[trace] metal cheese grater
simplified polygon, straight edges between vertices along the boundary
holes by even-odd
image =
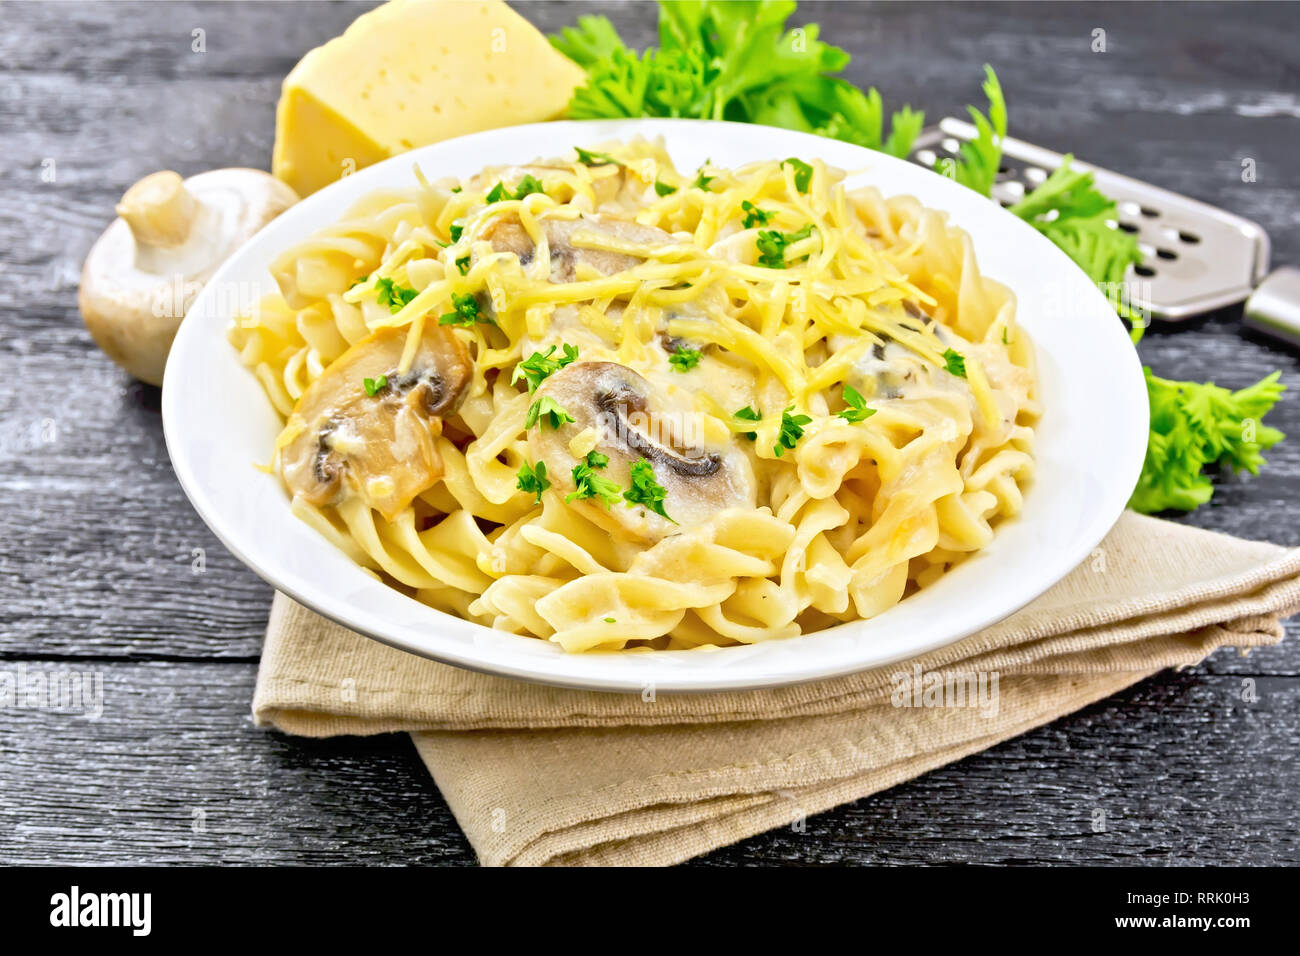
[[[1270,248],[1267,234],[1257,223],[1178,194],[1074,159],[1071,168],[1092,172],[1099,190],[1117,201],[1117,228],[1136,234],[1144,260],[1129,271],[1131,303],[1149,315],[1169,321],[1179,321],[1245,300],[1245,324],[1300,348],[1300,269],[1285,266],[1268,274]],[[1063,155],[1008,137],[1003,142],[1003,163],[992,196],[1005,207],[1013,204],[1044,181],[1062,163]],[[962,142],[976,138],[976,127],[957,118],[944,118],[937,127],[928,127],[917,139],[910,157],[920,165],[933,169],[938,160],[956,155]]]

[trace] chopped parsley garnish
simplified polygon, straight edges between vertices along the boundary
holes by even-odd
[[[775,216],[775,211],[764,211],[748,200],[744,200],[741,205],[745,213],[742,225],[747,229],[766,224]]]
[[[377,378],[370,378],[368,377],[363,379],[363,386],[367,396],[374,397],[377,393],[385,388],[388,384],[386,375],[381,375]]]
[[[463,234],[464,226],[453,223],[449,227],[449,233],[452,243],[458,242]]]
[[[812,419],[806,415],[791,415],[794,406],[790,406],[783,411],[778,442],[773,448],[773,452],[778,458],[783,456],[785,450],[793,450],[803,435],[804,431],[803,426],[811,423]]]
[[[676,192],[678,187],[668,184],[656,179],[654,186],[654,190],[658,196],[663,197]]]
[[[608,154],[584,150],[580,147],[574,147],[578,158],[578,162],[587,166],[606,165],[611,164],[618,165],[622,165],[618,160]]]
[[[845,383],[842,388],[842,397],[848,407],[835,414],[851,423],[861,422],[875,414],[876,410],[867,407],[865,398],[855,389]]]
[[[763,416],[751,406],[746,406],[734,412],[733,417],[740,420],[758,422]],[[742,433],[744,437],[752,441],[756,440],[757,436],[756,432],[751,431]]]
[[[566,503],[577,500],[597,498],[608,508],[620,500],[620,486],[614,481],[596,473],[596,469],[605,467],[608,463],[608,457],[592,451],[584,460],[572,469],[572,476],[576,490],[565,497]]]
[[[543,183],[530,174],[526,174],[520,180],[514,191],[507,190],[503,182],[499,181],[486,196],[486,203],[491,204],[508,199],[515,200],[520,200],[531,194],[539,194],[544,193]]]
[[[455,194],[463,191],[463,187],[458,185],[451,188],[451,193]]]
[[[812,166],[794,157],[783,160],[782,166],[789,165],[794,169],[794,181],[797,190],[802,193],[807,193],[810,187],[813,171]]]
[[[527,359],[517,364],[511,378],[511,384],[516,384],[521,380],[526,380],[530,394],[536,390],[544,379],[577,359],[580,350],[575,346],[564,344],[562,356],[555,358],[551,357],[556,350],[556,345],[551,345],[545,353],[535,352]]]
[[[668,358],[669,363],[677,372],[686,373],[697,366],[702,356],[702,351],[678,344]]]
[[[770,268],[786,268],[785,251],[787,247],[810,237],[814,226],[810,223],[796,232],[784,233],[778,230],[761,230],[755,242],[759,253],[758,264]]]
[[[517,488],[522,492],[536,494],[535,503],[540,504],[542,500],[542,493],[552,485],[546,474],[546,467],[544,462],[539,461],[535,466],[531,466],[526,463],[521,467],[517,475]]]
[[[1002,343],[1005,345],[1010,345],[1011,343],[1008,336],[1009,329],[1005,326],[1002,331]]]
[[[558,429],[564,424],[576,421],[556,400],[549,396],[543,396],[531,404],[526,415],[525,429],[529,429],[537,425],[541,421],[547,422],[552,429]]]
[[[397,285],[392,278],[384,277],[376,280],[377,298],[378,303],[382,305],[388,305],[392,313],[400,312],[403,307],[416,297],[417,291],[413,288]]]
[[[482,315],[480,307],[474,296],[468,293],[453,293],[451,297],[455,311],[443,314],[439,319],[439,325],[451,325],[461,327],[471,327],[477,322],[485,322],[490,321]]]
[[[468,254],[455,260],[455,264],[462,276],[468,273],[470,264],[471,256]]]
[[[641,505],[672,522],[676,523],[666,512],[664,505],[667,490],[658,483],[652,465],[643,458],[632,465],[630,471],[632,486],[621,495],[630,506]]]
[[[943,354],[947,371],[959,377],[966,378],[967,374],[964,356],[951,348],[947,348]]]
[[[699,170],[696,178],[692,184],[692,188],[697,188],[702,190],[709,191],[709,185],[716,177],[704,174],[703,165]]]
[[[603,622],[612,624],[617,622],[614,617],[606,617],[602,618]]]

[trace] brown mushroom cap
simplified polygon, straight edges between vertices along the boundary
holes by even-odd
[[[632,268],[644,261],[643,257],[600,249],[584,248],[580,245],[583,235],[605,236],[628,243],[659,246],[678,242],[671,234],[657,228],[626,220],[597,216],[586,216],[572,220],[547,218],[540,221],[551,254],[551,282],[564,283],[575,281],[578,263],[588,267],[602,275],[610,275]],[[492,221],[480,236],[498,252],[515,253],[523,266],[528,266],[535,253],[535,244],[516,215],[506,215]]]
[[[454,413],[464,396],[473,370],[466,348],[450,329],[432,324],[426,326],[408,371],[398,371],[409,330],[386,327],[351,346],[303,393],[285,429],[290,438],[278,457],[281,476],[292,495],[318,507],[337,504],[348,496],[359,496],[390,520],[443,476],[443,467],[435,446],[444,418]],[[384,384],[367,394],[365,379]]]
[[[690,441],[690,413],[669,409],[646,379],[626,366],[610,362],[578,362],[546,378],[536,396],[549,396],[575,419],[556,430],[544,425],[529,431],[530,454],[545,463],[553,482],[564,494],[575,489],[571,470],[583,460],[569,445],[589,430],[594,450],[610,458],[599,474],[629,488],[631,466],[642,459],[650,463],[658,483],[666,489],[664,506],[672,522],[642,506],[619,504],[608,509],[596,499],[576,499],[571,506],[583,508],[589,518],[610,530],[641,540],[656,540],[677,530],[704,523],[720,509],[755,506],[756,483],[748,457],[733,441],[710,447]]]

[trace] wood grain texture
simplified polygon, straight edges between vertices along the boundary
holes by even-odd
[[[0,714],[0,862],[472,862],[469,850],[405,738],[306,742],[252,729],[246,714],[271,591],[221,547],[188,505],[171,472],[159,422],[157,390],[132,382],[94,348],[75,310],[79,264],[126,186],[165,166],[187,174],[225,165],[268,167],[280,79],[306,50],[341,32],[368,4],[152,3],[3,3],[0,53],[0,365],[0,605],[0,665],[101,670],[108,704],[101,721],[20,710]],[[1292,756],[1300,736],[1300,629],[1289,642],[1242,659],[1224,652],[1192,671],[1162,676],[1065,720],[882,795],[813,819],[804,835],[779,830],[714,854],[699,865],[786,862],[1300,862],[1293,796],[1300,778]],[[880,87],[888,107],[910,102],[936,119],[978,101],[981,64],[995,64],[1008,95],[1013,134],[1247,215],[1270,231],[1276,263],[1300,263],[1300,165],[1300,54],[1292,43],[1294,8],[1284,4],[1107,4],[1071,5],[802,3],[798,15],[855,55],[848,78]],[[1239,331],[1237,308],[1151,330],[1139,350],[1159,374],[1243,386],[1279,367],[1288,386],[1300,387],[1300,358]],[[1214,530],[1300,546],[1300,435],[1277,447],[1260,477],[1224,480],[1210,505],[1180,520]],[[654,7],[643,3],[600,4],[632,44],[654,41]],[[567,25],[594,6],[542,1],[518,9],[546,31]],[[1289,394],[1269,421],[1300,434],[1300,401]],[[1243,678],[1257,681],[1262,699],[1250,706],[1239,700]],[[1258,181],[1241,182],[1241,159],[1256,160]],[[1107,53],[1091,53],[1092,32],[1106,29]],[[194,809],[207,809],[207,832],[193,832]],[[1091,812],[1105,810],[1109,829],[1093,833]],[[193,30],[203,29],[206,53],[193,52]]]

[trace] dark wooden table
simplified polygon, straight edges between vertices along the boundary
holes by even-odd
[[[405,736],[306,741],[252,728],[248,711],[271,589],[222,549],[185,500],[167,462],[155,389],[132,382],[92,345],[75,307],[79,264],[126,186],[159,167],[190,174],[221,166],[268,167],[279,82],[304,52],[339,33],[367,4],[118,3],[0,4],[0,515],[0,672],[103,675],[103,717],[11,707],[0,710],[0,862],[473,863],[474,856]],[[1225,651],[1190,671],[1164,674],[1089,709],[891,791],[810,819],[806,833],[774,831],[710,855],[702,865],[794,863],[1091,862],[1258,864],[1300,862],[1295,751],[1300,740],[1300,641],[1241,657]],[[889,106],[909,101],[936,119],[979,100],[980,64],[994,63],[1007,93],[1013,134],[1225,207],[1259,221],[1273,237],[1275,261],[1300,263],[1300,53],[1294,43],[1298,6],[804,4],[799,14],[853,54],[850,79],[879,86]],[[1240,334],[1237,309],[1148,333],[1141,356],[1161,374],[1240,387],[1279,367],[1291,389],[1300,386],[1298,357]],[[1290,394],[1271,419],[1292,434],[1257,479],[1224,481],[1211,505],[1181,520],[1202,527],[1300,546],[1300,397]],[[647,4],[601,4],[631,42],[652,41],[656,11]],[[541,28],[554,31],[594,5],[547,2],[519,6]],[[1094,28],[1107,30],[1107,53],[1090,52]],[[1241,160],[1256,160],[1257,182],[1241,182]],[[207,52],[192,52],[194,30],[203,29]]]

